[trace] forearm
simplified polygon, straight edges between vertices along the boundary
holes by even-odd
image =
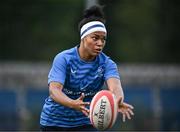
[[[120,80],[115,78],[111,78],[107,80],[107,85],[109,90],[113,93],[114,93],[117,98],[122,97],[121,103],[122,102],[124,101],[124,94]]]
[[[58,85],[57,85],[54,83],[53,83],[49,85],[49,93],[51,98],[56,102],[62,105],[72,108],[74,107],[74,100],[70,98],[62,92],[62,87]]]
[[[118,96],[122,97],[121,103],[122,102],[124,101],[124,93],[121,85],[118,86],[113,88],[112,92],[114,93],[116,97],[120,97]]]
[[[115,95],[120,96],[124,98],[124,93],[121,85],[120,84],[111,88],[110,89]]]
[[[65,94],[62,92],[63,86],[62,84],[56,82],[52,82],[51,84],[50,82],[49,89],[50,97],[56,102],[67,107],[72,108],[76,110],[80,111],[86,115],[87,116],[89,115],[89,111],[85,106],[89,105],[91,103],[87,102],[83,102],[84,96],[84,94],[82,93],[79,98],[74,100],[70,98]]]

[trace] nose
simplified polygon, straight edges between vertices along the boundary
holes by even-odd
[[[100,39],[99,39],[96,44],[98,47],[103,47],[105,43],[104,40]]]

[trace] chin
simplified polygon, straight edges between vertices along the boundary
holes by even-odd
[[[93,53],[93,56],[96,56],[100,54],[100,52],[96,53]]]

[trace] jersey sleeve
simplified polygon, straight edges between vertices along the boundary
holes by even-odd
[[[65,58],[64,56],[66,55],[64,55],[60,53],[61,54],[59,54],[55,57],[51,68],[48,76],[48,84],[51,82],[58,82],[62,84],[63,85],[64,85],[66,74],[66,69],[67,63]]]
[[[116,63],[109,58],[108,59],[105,66],[105,72],[104,76],[105,80],[109,80],[107,79],[114,77],[112,78],[116,78],[120,79],[119,73]]]

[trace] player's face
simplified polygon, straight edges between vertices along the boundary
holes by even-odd
[[[88,35],[84,38],[84,48],[85,48],[87,53],[89,53],[89,55],[93,56],[97,56],[103,49],[105,45],[106,39],[106,34],[105,32],[97,31],[98,32],[94,32]]]

